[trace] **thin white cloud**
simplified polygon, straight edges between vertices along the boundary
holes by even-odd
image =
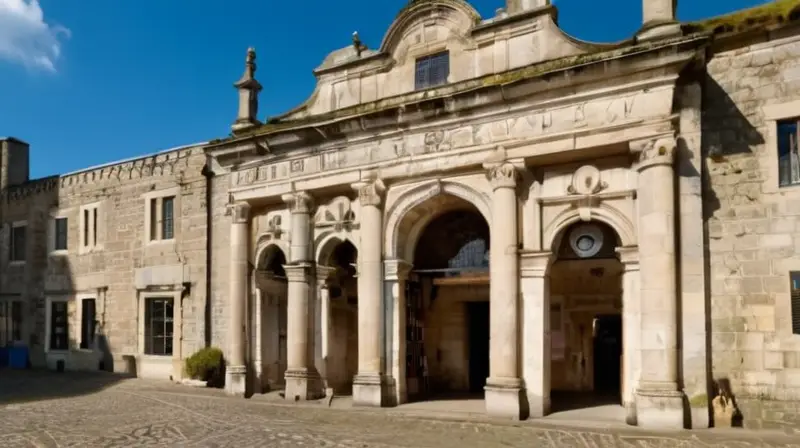
[[[56,72],[56,62],[61,54],[61,40],[70,37],[70,31],[64,27],[48,24],[44,19],[44,13],[38,0],[0,0],[0,59],[18,63],[30,68],[40,69],[52,72]]]

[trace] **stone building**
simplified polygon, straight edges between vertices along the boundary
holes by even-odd
[[[712,397],[735,395],[740,417],[749,426],[800,425],[800,259],[797,255],[800,206],[797,118],[800,114],[800,0],[785,0],[697,23],[677,23],[674,0],[643,0],[643,27],[632,39],[614,44],[592,44],[570,37],[558,28],[556,8],[547,0],[509,0],[494,18],[484,19],[464,0],[414,0],[406,5],[374,50],[354,35],[352,45],[332,52],[314,72],[318,81],[313,94],[292,112],[259,122],[255,50],[248,50],[231,137],[53,179],[27,181],[27,145],[14,139],[3,140],[3,230],[2,301],[20,300],[24,331],[37,363],[83,365],[86,350],[53,351],[53,322],[63,318],[77,327],[88,309],[100,316],[97,332],[107,343],[94,354],[120,371],[134,361],[140,375],[181,377],[179,360],[195,348],[215,344],[226,351],[226,391],[237,396],[282,389],[291,401],[352,394],[356,406],[391,406],[446,394],[474,393],[484,396],[487,414],[514,419],[543,416],[575,397],[610,398],[626,410],[620,418],[643,427],[709,427]],[[154,355],[153,314],[171,322],[169,355]],[[60,227],[79,248],[57,249]],[[28,224],[23,256],[17,229]],[[83,297],[98,301],[85,309]]]

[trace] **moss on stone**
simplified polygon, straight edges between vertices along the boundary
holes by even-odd
[[[800,15],[800,0],[776,0],[763,5],[704,20],[684,24],[684,30],[691,33],[698,32],[705,32],[717,35],[743,32],[763,27],[777,25],[796,20]]]
[[[689,400],[690,407],[695,408],[699,408],[708,407],[709,402],[707,394],[699,394],[691,397]]]

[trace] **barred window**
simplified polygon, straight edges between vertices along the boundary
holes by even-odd
[[[449,51],[443,52],[419,58],[416,62],[415,89],[418,90],[441,85],[446,84],[449,76]]]

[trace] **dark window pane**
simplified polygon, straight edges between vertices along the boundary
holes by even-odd
[[[784,121],[779,121],[777,130],[778,136],[779,174],[779,182],[781,186],[790,185],[800,183],[800,155],[798,152],[798,124],[796,120],[786,120]]]
[[[174,197],[165,197],[162,201],[162,239],[172,239],[174,236]]]
[[[50,350],[68,350],[68,325],[67,302],[58,301],[60,302],[51,302],[51,327]]]
[[[89,223],[90,225],[89,216],[89,210],[85,208],[83,215],[83,246],[88,248],[89,244]]]
[[[172,299],[147,299],[146,303],[145,318],[145,336],[146,340],[145,347],[145,353],[152,355],[169,356],[172,354],[173,318],[173,303]]]
[[[98,210],[99,209],[95,208],[92,211],[93,218],[92,237],[92,245],[97,245],[98,235]]]
[[[68,250],[67,235],[68,223],[67,218],[56,218],[55,221],[54,250]]]
[[[10,253],[11,257],[11,261],[24,261],[26,258],[26,226],[18,226],[16,227],[12,227],[11,249]]]
[[[422,89],[436,86],[446,84],[449,73],[449,52],[445,51],[437,54],[420,58],[416,60],[415,75],[415,89]]]
[[[81,340],[81,348],[87,349],[92,347],[95,334],[96,310],[95,308],[96,304],[95,299],[82,299]]]
[[[800,335],[800,272],[792,272],[791,275],[791,321],[793,334]]]

